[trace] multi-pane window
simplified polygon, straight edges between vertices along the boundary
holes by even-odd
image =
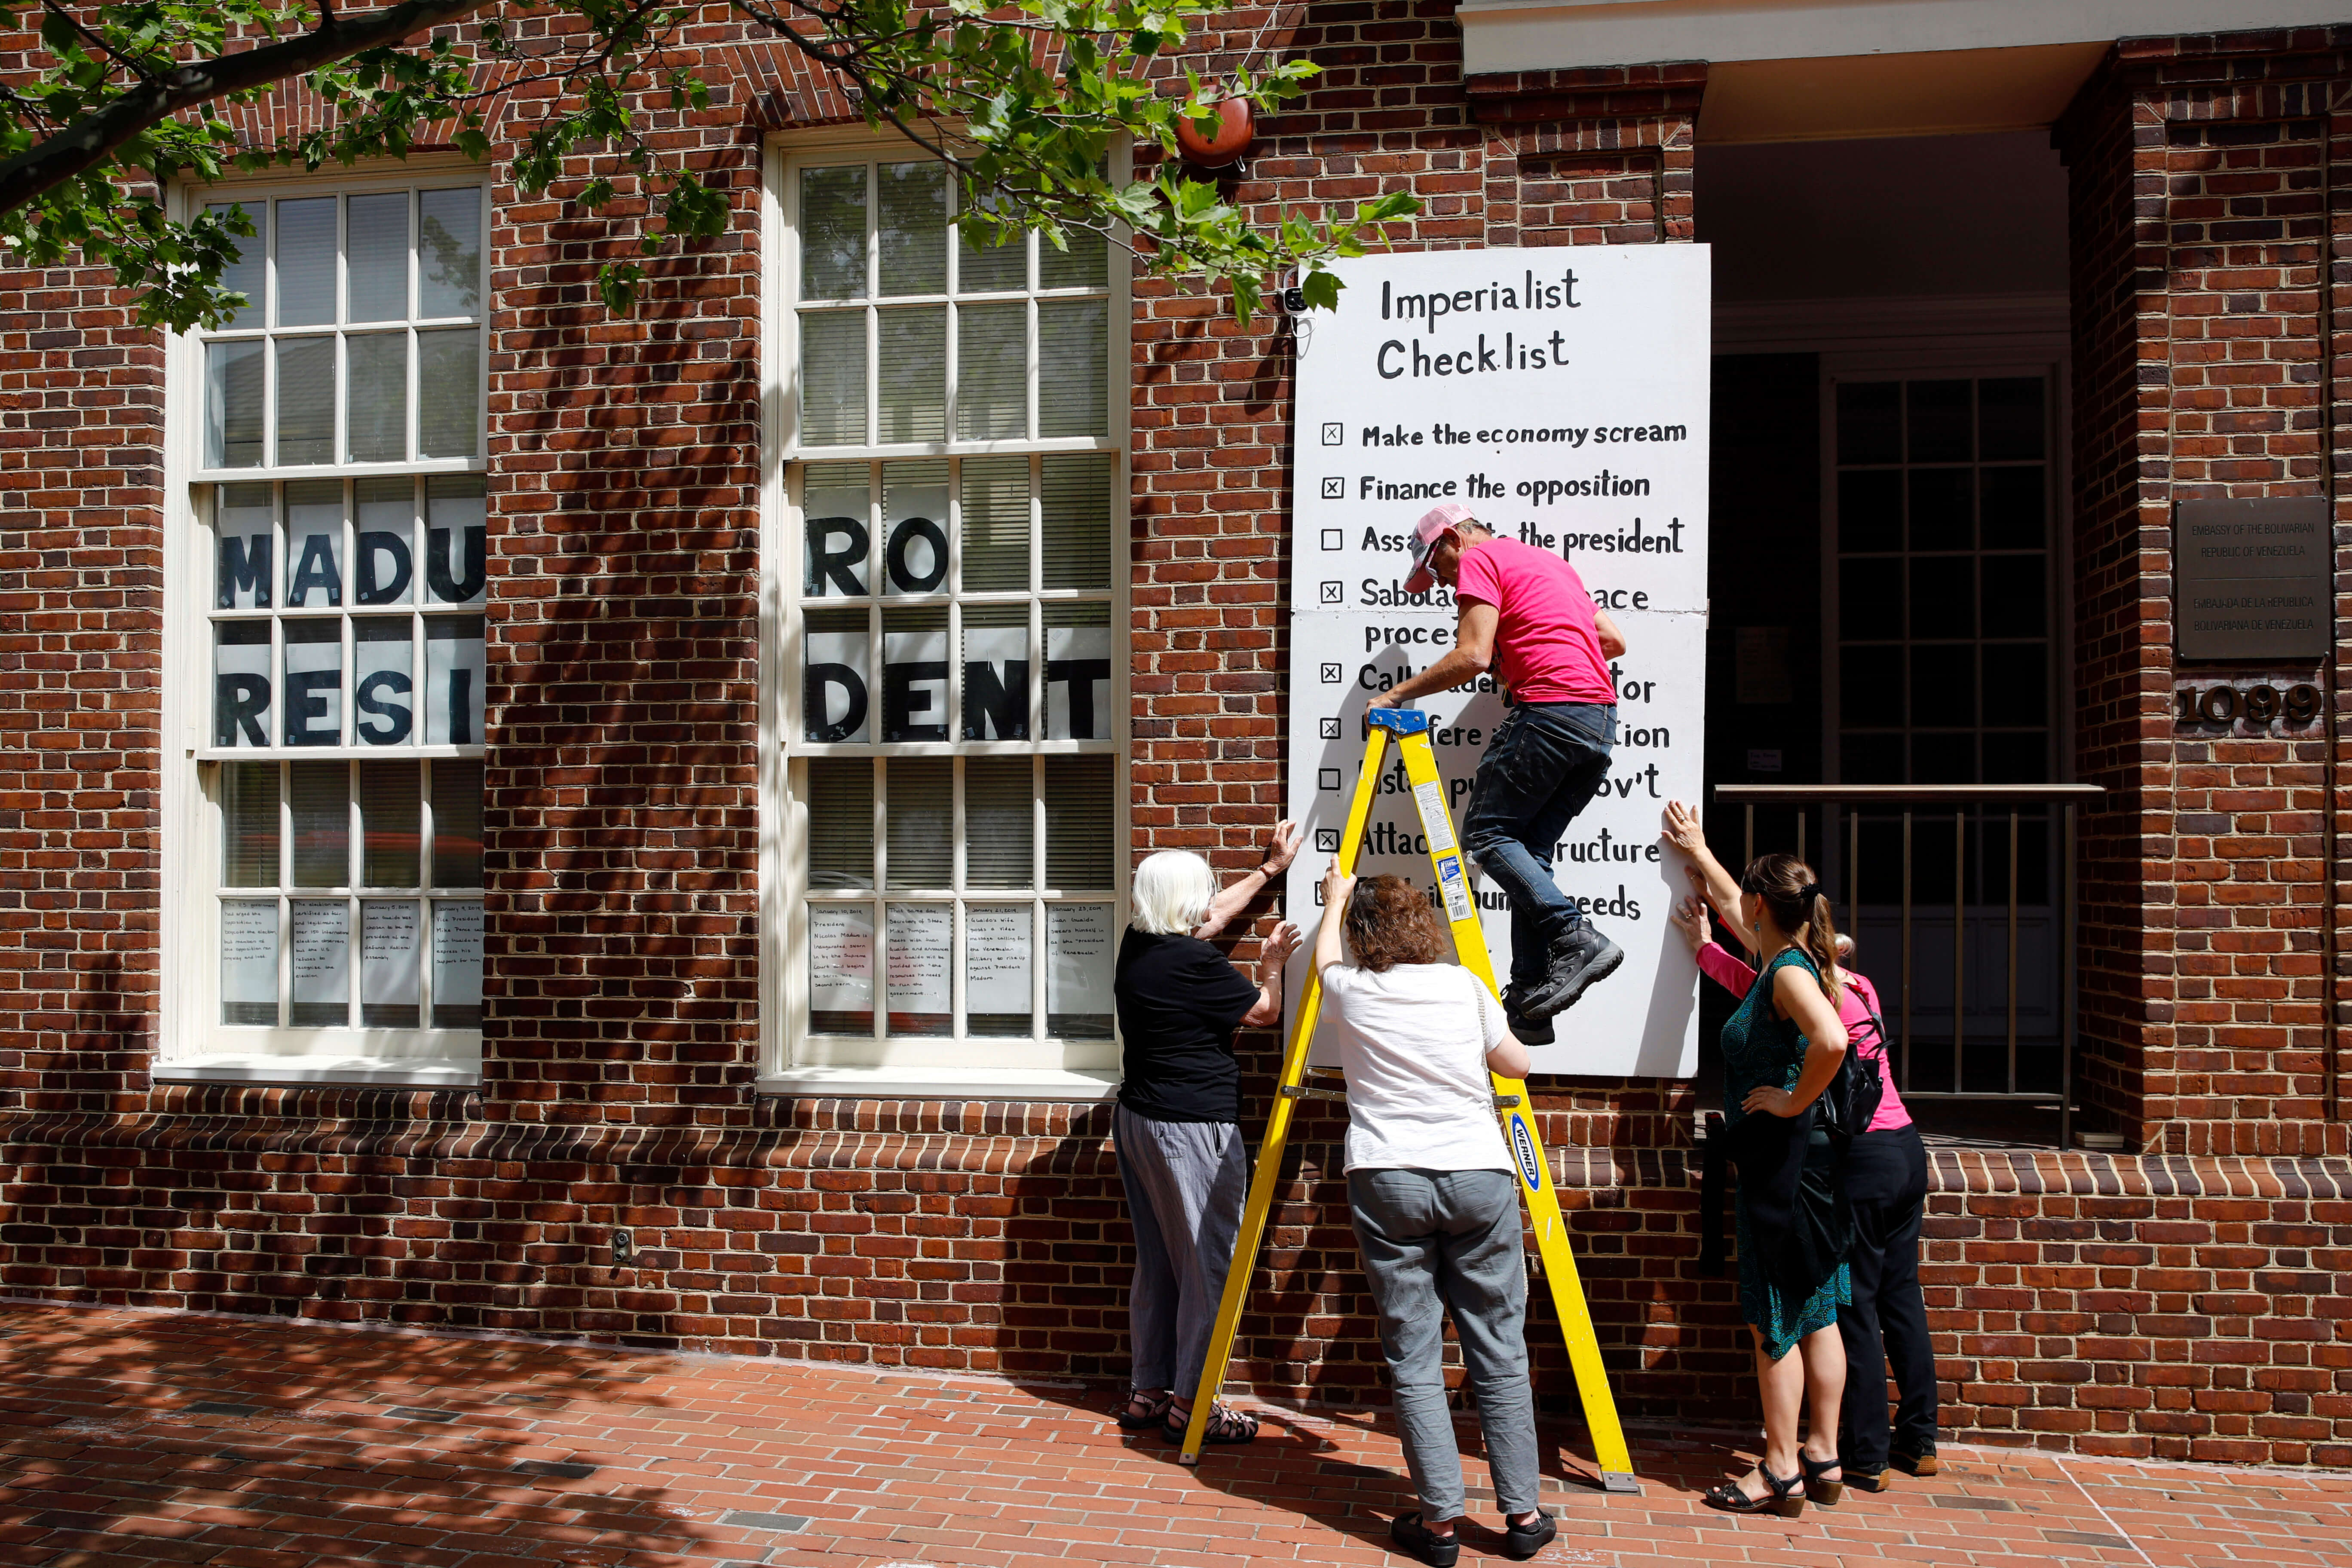
[[[1026,241],[982,251],[957,238],[947,173],[936,163],[814,158],[786,168],[798,251],[792,301],[798,353],[793,495],[800,563],[789,599],[783,737],[809,849],[795,879],[796,981],[806,987],[802,1060],[868,1061],[889,1042],[932,1042],[929,1059],[1034,1066],[1076,1059],[1060,1042],[1108,1041],[1122,858],[1117,853],[1124,638],[1119,636],[1120,414],[1111,408],[1112,292],[1107,246]],[[924,1058],[904,1046],[882,1051],[894,1061]]]
[[[243,200],[257,231],[232,279],[252,300],[230,328],[202,335],[204,410],[195,502],[206,644],[200,757],[215,823],[210,909],[217,1050],[236,1050],[243,1030],[279,1030],[266,1048],[283,1054],[292,1031],[478,1031],[481,1013],[486,505],[481,463],[482,191],[423,185]]]

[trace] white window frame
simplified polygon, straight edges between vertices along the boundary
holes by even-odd
[[[481,1030],[230,1026],[220,1022],[217,903],[222,849],[218,796],[226,752],[211,744],[210,510],[216,485],[486,472],[491,275],[489,182],[480,163],[454,154],[416,154],[392,169],[327,175],[277,170],[211,185],[183,184],[170,193],[173,215],[184,221],[206,205],[243,198],[262,201],[312,194],[344,195],[478,180],[482,186],[483,296],[476,403],[484,425],[480,456],[416,461],[207,468],[204,467],[205,337],[198,331],[169,334],[165,346],[162,812],[160,1041],[152,1076],[158,1082],[341,1083],[415,1087],[467,1087],[480,1082]],[[301,760],[480,758],[486,748],[478,744],[402,747],[396,753],[370,748],[319,747]],[[408,413],[412,436],[420,415],[413,353]],[[419,967],[430,963],[430,930],[419,930]],[[338,399],[336,450],[341,451],[343,413]]]
[[[1013,441],[957,441],[951,416],[944,440],[886,445],[800,447],[797,437],[797,169],[838,159],[919,161],[921,149],[881,140],[863,128],[772,139],[766,147],[762,209],[762,521],[758,769],[762,1092],[801,1096],[1102,1100],[1114,1094],[1119,1072],[1117,1040],[1063,1043],[1043,1037],[924,1037],[880,1041],[872,1059],[842,1059],[838,1049],[811,1052],[806,917],[807,805],[791,789],[795,762],[815,749],[800,741],[801,595],[804,529],[795,465],[1017,453],[1101,452],[1113,455],[1109,621],[1115,630],[1129,624],[1129,509],[1131,269],[1118,243],[1109,247],[1108,435]],[[1114,942],[1128,920],[1129,665],[1125,637],[1114,640],[1111,742],[898,743],[854,750],[896,756],[1106,752],[1113,759]],[[961,986],[961,936],[950,966]],[[1033,933],[1042,971],[1044,930]],[[1113,172],[1124,177],[1123,151]]]

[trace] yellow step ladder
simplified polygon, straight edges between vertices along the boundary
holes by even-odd
[[[1521,1081],[1493,1075],[1496,1105],[1532,1220],[1540,1261],[1563,1332],[1604,1490],[1639,1491],[1540,1141]],[[1338,851],[1342,870],[1352,875],[1391,736],[1395,738],[1424,834],[1458,958],[1492,993],[1497,986],[1433,752],[1431,715],[1416,710],[1372,710],[1367,748]],[[1285,1054],[1278,1092],[1271,1107],[1181,1456],[1184,1464],[1197,1464],[1212,1405],[1225,1378],[1240,1313],[1270,1209],[1293,1110],[1302,1098],[1345,1099],[1338,1091],[1307,1087],[1304,1079],[1321,1001],[1319,976],[1310,966]]]

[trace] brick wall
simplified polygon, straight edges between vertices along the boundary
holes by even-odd
[[[737,204],[730,237],[663,259],[639,316],[613,321],[590,301],[610,227],[501,189],[492,236],[489,1014],[478,1092],[152,1087],[161,347],[89,273],[8,280],[25,304],[0,332],[0,473],[16,503],[0,522],[0,646],[22,656],[0,672],[0,898],[39,915],[0,924],[0,1290],[61,1299],[406,1321],[929,1367],[1121,1376],[1127,1229],[1100,1108],[759,1100],[754,841],[758,144],[769,129],[843,119],[844,105],[794,58],[712,28],[713,109],[663,122]],[[2187,45],[2134,46],[2075,109],[2065,132],[2076,182],[2079,682],[2084,773],[2118,792],[2095,830],[2084,938],[2094,1017],[2088,1094],[2107,1124],[2186,1152],[2301,1153],[2295,1160],[1940,1152],[1927,1265],[1951,1427],[1965,1436],[2132,1454],[2352,1464],[2352,1372],[2342,1362],[2352,1166],[2315,1159],[2313,881],[2275,868],[2312,855],[2305,743],[2171,734],[2165,554],[2172,420],[2278,468],[2207,475],[2224,486],[2312,483],[2311,345],[2347,318],[2315,318],[2305,157],[2321,133],[2344,164],[2344,117],[2260,144],[2167,132],[2168,104],[2258,109],[2171,118],[2306,125],[2335,110],[2248,96],[2345,65],[2287,39],[2224,59]],[[1136,290],[1133,847],[1195,847],[1232,872],[1252,864],[1281,799],[1289,337],[1283,325],[1150,283]],[[1321,5],[1266,35],[1327,67],[1304,102],[1274,121],[1231,196],[1252,205],[1345,199],[1409,183],[1427,206],[1400,245],[1654,243],[1688,239],[1697,66],[1462,82],[1449,6]],[[1752,1375],[1730,1279],[1703,1273],[1687,1085],[1558,1079],[1538,1092],[1606,1354],[1628,1414],[1689,1425],[1752,1418]],[[1333,1163],[1338,1123],[1319,1107],[1302,1119],[1239,1348],[1243,1376],[1325,1399],[1378,1398],[1379,1357]],[[2249,403],[2209,409],[2216,361],[2176,380],[2170,331],[2244,318],[2280,325],[2248,337]],[[2164,205],[2263,203],[2277,237],[2180,232]],[[1574,1408],[1555,1326],[1538,1303],[1529,1325],[1545,1405]],[[2270,889],[2222,930],[2187,918],[2191,866],[2207,889]],[[1252,48],[1264,12],[1244,9],[1202,50],[1227,65]],[[1266,1090],[1274,1041],[1244,1040],[1254,1100]],[[2175,795],[2195,787],[2217,827],[2179,826]],[[636,1266],[613,1268],[613,1228],[633,1230]],[[2233,769],[2224,799],[2190,767]]]

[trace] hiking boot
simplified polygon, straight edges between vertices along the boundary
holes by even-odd
[[[1553,1044],[1555,1037],[1553,1027],[1549,1021],[1528,1017],[1524,1005],[1524,994],[1516,984],[1505,987],[1502,998],[1510,1032],[1524,1044],[1530,1047]]]
[[[1580,925],[1551,942],[1548,977],[1525,996],[1522,1007],[1530,1019],[1548,1020],[1574,1004],[1591,985],[1612,973],[1623,962],[1623,950],[1588,925]]]

